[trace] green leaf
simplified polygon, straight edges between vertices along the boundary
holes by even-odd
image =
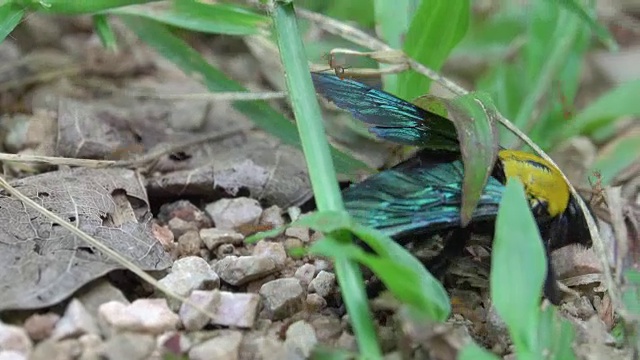
[[[108,21],[107,15],[101,14],[97,14],[93,16],[94,27],[104,47],[113,51],[117,50],[117,44],[116,37]]]
[[[498,314],[505,322],[514,343],[518,356],[526,354],[535,354],[538,349],[538,331],[540,298],[546,271],[545,251],[538,228],[530,209],[522,183],[516,178],[509,178],[499,207],[491,259],[490,286],[491,298]]]
[[[170,25],[195,31],[210,33],[232,35],[252,35],[264,32],[269,24],[269,19],[246,8],[235,5],[216,3],[205,3],[193,0],[179,0],[181,1],[164,2],[153,4],[131,6],[115,9],[109,12],[114,14],[138,16]]]
[[[570,323],[566,320],[558,315],[558,313],[554,307],[549,306],[541,313],[538,333],[539,335],[539,348],[538,353],[545,353],[547,359],[575,360],[576,356],[573,352],[573,340],[575,336],[575,331]]]
[[[601,174],[602,185],[608,185],[615,183],[616,177],[628,169],[635,165],[640,165],[640,159],[638,155],[640,153],[640,131],[636,130],[621,136],[615,139],[604,147],[598,154],[595,161],[591,167],[590,173],[597,171]]]
[[[422,0],[413,18],[406,37],[403,49],[407,55],[426,66],[436,71],[440,69],[451,52],[464,36],[467,30],[470,16],[470,0]],[[399,97],[405,99],[412,99],[428,92],[431,80],[413,71],[408,71],[398,75],[398,86],[394,93]]]
[[[459,360],[499,360],[500,358],[494,354],[477,345],[477,344],[472,342],[463,347],[460,351],[457,358]]]
[[[37,12],[72,15],[77,14],[89,14],[125,6],[137,4],[141,4],[159,1],[160,0],[16,0],[16,4]]]
[[[562,131],[561,138],[567,138],[581,134],[587,134],[592,132],[599,128],[607,125],[611,123],[619,117],[627,115],[632,116],[640,116],[640,101],[638,101],[638,95],[640,92],[640,80],[625,82],[616,88],[609,91],[585,108],[577,115],[573,119],[569,120],[569,125]]]
[[[173,34],[163,25],[157,22],[142,18],[128,15],[119,15],[125,24],[137,34],[140,38],[166,58],[174,63],[188,75],[197,75],[202,77],[204,83],[210,91],[247,91],[244,87],[230,79],[220,71],[212,66],[196,51],[185,42]],[[262,101],[254,102],[241,102],[234,104],[235,108],[246,116],[262,129],[281,140],[285,143],[300,147],[300,142],[295,125],[281,114]],[[350,174],[357,169],[367,169],[366,165],[339,151],[332,149],[333,160],[337,171],[346,174]]]
[[[455,124],[461,147],[461,151],[464,168],[461,214],[461,222],[463,227],[469,223],[495,162],[498,151],[498,132],[496,127],[497,111],[490,98],[486,93],[471,93],[452,100],[455,107],[449,109],[449,117]]]
[[[312,252],[317,251],[326,255],[330,253],[334,256],[340,254],[354,258],[371,268],[399,300],[414,306],[420,306],[416,310],[436,321],[444,321],[449,315],[451,310],[449,298],[444,288],[409,251],[378,230],[363,226],[354,221],[347,212],[332,212],[324,211],[302,216],[295,225],[304,226],[323,233],[330,233],[343,230],[349,231],[368,245],[377,255],[363,253],[362,249],[350,243],[339,248],[335,243],[326,244],[321,242],[316,243],[311,249]],[[411,291],[406,290],[407,285],[413,287]],[[409,271],[413,275],[407,275]]]
[[[376,32],[381,39],[394,49],[401,49],[403,44],[405,35],[407,32],[411,23],[412,16],[415,12],[418,2],[415,0],[397,0],[393,1],[383,0],[374,0],[374,4]],[[387,91],[395,91],[397,87],[398,76],[393,74],[382,77],[383,83],[383,89]],[[389,65],[380,64],[381,70]]]
[[[4,40],[14,29],[21,21],[24,15],[24,11],[21,7],[9,2],[0,6],[0,42],[4,41]]]
[[[589,14],[585,9],[584,5],[575,0],[560,0],[558,3],[575,14],[590,27],[602,42],[607,46],[610,51],[618,51],[618,46],[615,40],[609,31],[605,27],[598,23],[596,19]],[[549,1],[558,1],[556,0],[546,0]]]

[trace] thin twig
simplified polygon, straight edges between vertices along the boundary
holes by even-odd
[[[131,160],[101,160],[74,158],[19,154],[0,153],[0,161],[9,161],[25,163],[40,163],[59,166],[72,166],[90,168],[122,167],[131,168],[136,168],[141,167],[158,159],[162,156],[171,153],[206,142],[223,139],[229,136],[249,130],[247,127],[240,129],[233,129],[221,132],[215,132],[193,137],[187,140],[171,144],[164,145],[153,151]]]

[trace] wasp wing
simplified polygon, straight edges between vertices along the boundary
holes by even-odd
[[[459,145],[454,124],[446,118],[422,109],[389,93],[368,86],[362,83],[348,79],[342,79],[332,74],[324,73],[312,73],[312,78],[317,92],[340,108],[349,111],[356,118],[372,126],[368,129],[379,138],[406,145],[421,146],[427,146],[433,148],[458,149]]]
[[[441,230],[460,227],[460,210],[462,194],[461,186],[463,175],[463,166],[460,160],[443,162],[439,160],[425,162],[425,157],[417,156],[393,168],[374,175],[344,190],[343,195],[347,211],[360,223],[377,229],[397,240],[422,234],[432,234]],[[471,223],[495,219],[504,187],[496,178],[490,177],[485,187],[472,217]]]

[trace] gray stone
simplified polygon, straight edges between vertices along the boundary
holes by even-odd
[[[327,306],[327,302],[324,297],[321,296],[315,293],[311,293],[313,294],[308,294],[306,300],[307,310],[311,312],[318,312],[323,309]]]
[[[265,284],[261,287],[259,293],[263,296],[265,308],[272,320],[280,320],[288,317],[302,310],[304,303],[304,291],[298,279],[294,278],[283,278],[271,281]]]
[[[303,247],[303,244],[301,240],[296,238],[286,238],[283,243],[284,246],[286,251],[288,252],[294,249],[301,248]]]
[[[314,318],[310,321],[311,324],[315,330],[318,340],[322,343],[328,343],[333,341],[339,338],[342,333],[344,328],[339,318],[332,316],[326,316],[322,315]]]
[[[307,359],[310,355],[312,350],[318,341],[313,327],[308,323],[302,320],[300,320],[290,325],[286,332],[285,346],[287,353],[287,359]]]
[[[224,281],[229,284],[236,286],[242,285],[252,281],[266,276],[278,270],[276,264],[273,259],[264,257],[248,256],[243,256],[239,257],[230,255],[215,263],[214,267],[215,271],[220,277]]]
[[[93,334],[88,334],[81,336],[78,340],[81,345],[82,349],[82,354],[78,360],[103,360],[103,353],[102,355],[103,347],[103,342],[101,336]]]
[[[285,223],[284,219],[282,215],[282,209],[277,206],[278,205],[273,205],[263,211],[258,224],[270,226],[276,228],[282,227]]]
[[[152,334],[160,334],[164,332],[176,329],[180,323],[180,318],[169,308],[165,299],[139,299],[128,305],[115,301],[106,303],[100,306],[99,311],[99,320],[104,322],[108,326],[115,332],[132,331],[137,331]]]
[[[260,296],[256,294],[244,293],[234,293],[215,290],[213,291],[195,291],[190,295],[190,300],[213,314],[213,318],[209,319],[201,314],[198,310],[192,307],[187,304],[183,304],[180,310],[180,316],[184,325],[187,330],[197,330],[201,329],[208,323],[216,325],[229,326],[243,328],[250,328],[254,325],[260,301]]]
[[[313,279],[316,271],[316,267],[314,265],[306,263],[301,266],[295,271],[294,276],[295,277],[300,280],[303,285],[304,286],[308,286]]]
[[[33,360],[65,359],[77,359],[82,353],[82,346],[78,339],[69,339],[57,341],[52,339],[49,339],[37,344],[33,352],[29,358]]]
[[[43,340],[50,337],[57,323],[60,319],[60,315],[53,313],[47,313],[45,314],[34,314],[29,317],[25,322],[23,327],[27,332],[29,336],[32,340],[37,341]]]
[[[245,237],[241,234],[232,230],[227,230],[215,228],[200,229],[200,237],[206,246],[210,251],[214,251],[218,247],[223,244],[241,244]]]
[[[14,351],[9,350],[7,351],[0,351],[0,360],[27,360],[28,358],[27,356],[21,353]]]
[[[0,349],[7,351],[13,351],[27,356],[33,348],[33,344],[26,331],[22,328],[17,326],[5,324],[0,321]]]
[[[188,231],[198,231],[197,222],[189,222],[177,217],[173,217],[167,224],[174,235],[174,238],[178,238]]]
[[[117,288],[106,279],[99,279],[84,289],[81,290],[77,296],[77,299],[80,300],[86,309],[93,317],[97,317],[99,305],[111,301],[118,301],[124,303],[130,303],[121,291]]]
[[[274,260],[275,264],[280,268],[284,266],[287,256],[284,246],[278,242],[272,242],[261,240],[256,245],[253,251],[253,256],[270,258]]]
[[[194,230],[191,230],[186,232],[178,238],[178,251],[180,257],[190,256],[194,256],[199,255],[200,248],[202,247],[203,243],[198,231]]]
[[[309,228],[305,227],[301,227],[291,226],[293,227],[289,227],[285,230],[285,234],[287,237],[291,237],[300,239],[302,242],[306,243],[310,241],[310,237]]]
[[[220,284],[220,279],[218,275],[205,260],[199,257],[185,257],[174,262],[170,273],[159,282],[172,291],[187,298],[193,290],[210,290],[219,288]],[[170,307],[175,310],[179,309],[180,303],[177,299],[169,298],[168,301]]]
[[[144,334],[131,332],[126,332],[113,335],[104,345],[103,353],[107,359],[115,359],[144,360],[149,359],[156,346],[156,342],[154,336],[148,334]]]
[[[334,274],[323,270],[318,273],[318,274],[309,284],[308,288],[309,292],[314,292],[318,294],[323,297],[329,296],[333,291],[335,286],[335,282],[336,278]]]
[[[243,197],[231,199],[222,199],[208,205],[204,208],[214,222],[216,228],[223,229],[236,229],[244,225],[256,225],[262,213],[262,209],[258,201],[254,199]]]
[[[100,334],[97,322],[78,299],[72,299],[67,308],[62,318],[57,322],[52,335],[52,339],[57,340],[68,338],[75,338],[85,334]]]
[[[239,350],[242,339],[242,333],[238,331],[226,331],[215,337],[194,346],[193,346],[189,352],[189,360],[209,360],[214,359],[235,360],[239,359]]]

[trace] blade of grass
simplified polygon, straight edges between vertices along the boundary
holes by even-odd
[[[319,107],[312,82],[304,48],[299,33],[293,3],[271,2],[270,11],[273,21],[282,63],[284,64],[286,82],[293,110],[298,123],[298,128],[317,204],[319,210],[343,210],[344,206],[329,151],[329,145],[326,137]],[[369,359],[381,358],[382,354],[378,344],[372,317],[367,304],[362,275],[357,263],[341,256],[335,258],[336,273],[345,304],[350,317],[362,356]],[[347,232],[338,231],[327,236],[341,242],[350,242],[350,237]]]
[[[579,22],[577,18],[567,11],[561,11],[555,30],[552,37],[552,46],[546,54],[537,53],[535,48],[532,47],[530,53],[534,53],[528,57],[535,56],[540,60],[544,62],[538,72],[531,69],[537,67],[536,61],[529,61],[528,65],[529,71],[532,76],[533,82],[529,90],[526,94],[515,118],[513,123],[521,129],[526,129],[532,127],[532,121],[535,121],[534,112],[536,107],[544,95],[548,93],[553,84],[553,81],[561,70],[567,59],[570,55],[573,48],[572,45],[575,41],[578,35],[579,27]],[[501,138],[504,144],[508,147],[513,147],[516,140],[515,135],[509,132],[503,132]],[[547,43],[549,39],[544,39]]]
[[[468,28],[470,13],[470,0],[422,0],[411,22],[403,48],[410,57],[434,70],[440,69],[447,57],[464,36]],[[412,99],[427,92],[432,80],[412,71],[408,71],[398,75],[398,85],[395,92],[401,99]]]
[[[201,76],[204,83],[210,91],[247,91],[244,87],[230,79],[223,73],[209,64],[202,56],[184,41],[172,33],[165,25],[148,19],[127,15],[119,15],[123,22],[131,29],[145,42],[184,71],[188,75],[196,75]],[[278,138],[285,143],[296,146],[300,146],[300,142],[295,125],[263,101],[254,102],[239,102],[234,104],[235,108],[246,116],[263,130]],[[333,148],[332,153],[335,163],[336,169],[343,174],[351,174],[354,169],[369,169],[365,164]]]
[[[83,1],[79,0],[18,0],[14,2],[18,6],[24,7],[30,10],[45,13],[72,15],[76,14],[78,15],[94,13],[124,6],[154,2],[163,0],[87,0]]]
[[[538,348],[538,327],[540,315],[539,305],[542,288],[545,276],[545,252],[539,231],[528,204],[522,183],[517,178],[509,178],[500,205],[496,222],[496,228],[491,259],[490,286],[491,298],[498,314],[505,322],[515,345],[518,358],[527,359],[535,359]]]
[[[117,44],[116,37],[108,21],[107,15],[103,14],[98,14],[93,16],[94,27],[104,47],[110,50],[115,51],[117,48]]]
[[[0,6],[0,42],[4,41],[4,40],[13,30],[20,22],[23,18],[24,12],[23,8],[12,3],[8,2]]]
[[[253,35],[265,30],[269,23],[269,18],[253,12],[246,8],[235,5],[215,3],[205,3],[194,1],[187,1],[183,0],[153,4],[138,5],[123,7],[111,10],[110,13],[114,14],[140,16],[166,24],[195,31],[231,35]]]

